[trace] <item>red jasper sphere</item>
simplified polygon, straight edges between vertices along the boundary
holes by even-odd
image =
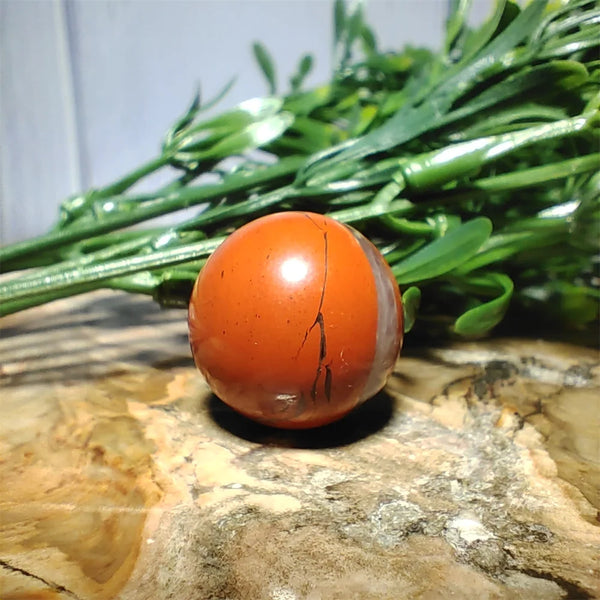
[[[305,212],[284,212],[260,218],[233,232],[208,260],[198,276],[189,304],[189,334],[194,360],[216,395],[235,410],[259,422],[282,428],[307,428],[323,425],[339,419],[383,387],[395,364],[403,338],[403,324],[401,296],[393,274],[378,250],[359,232],[326,216]]]

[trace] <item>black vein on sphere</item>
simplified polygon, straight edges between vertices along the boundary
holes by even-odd
[[[324,367],[325,369],[325,380],[324,384],[325,392],[328,402],[331,398],[332,374],[329,365],[325,365],[324,362],[327,352],[327,343],[324,320],[324,316],[322,310],[328,274],[328,236],[327,232],[322,230],[318,223],[313,220],[311,216],[305,215],[323,234],[324,246],[324,272],[320,299],[315,320],[307,330],[304,337],[301,347],[303,347],[311,331],[318,326],[320,334],[319,355],[318,364],[311,389],[311,398],[316,402],[318,384]]]

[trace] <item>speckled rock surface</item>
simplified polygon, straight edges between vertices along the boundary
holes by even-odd
[[[387,389],[341,422],[310,432],[279,432],[245,421],[212,396],[193,365],[188,350],[184,312],[160,311],[144,299],[101,293],[57,303],[0,321],[1,406],[0,437],[0,597],[4,600],[46,599],[311,600],[462,599],[600,599],[600,428],[600,359],[596,350],[533,340],[494,340],[405,352]]]

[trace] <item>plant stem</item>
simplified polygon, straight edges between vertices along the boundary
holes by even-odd
[[[83,223],[77,226],[53,231],[40,237],[11,245],[0,249],[0,273],[10,270],[10,261],[29,255],[34,254],[135,224],[156,217],[233,193],[247,190],[265,183],[294,174],[304,161],[304,157],[291,157],[283,159],[274,165],[249,173],[235,173],[226,177],[221,183],[195,187],[183,188],[149,206],[140,206],[137,210],[120,212],[109,216],[102,220]]]
[[[40,273],[43,272],[43,277],[47,279],[66,270],[81,268],[87,265],[97,263],[133,253],[150,243],[152,239],[152,235],[140,235],[139,237],[129,240],[121,242],[115,242],[95,252],[84,254],[77,258],[69,259],[33,272],[25,274],[19,277],[19,281],[40,280]]]
[[[156,251],[150,254],[117,259],[98,264],[86,265],[65,270],[48,277],[43,273],[39,273],[37,277],[33,276],[24,280],[16,279],[0,286],[0,315],[10,314],[16,305],[15,301],[29,299],[34,302],[39,295],[52,296],[65,291],[65,295],[75,294],[101,287],[101,283],[113,278],[131,274],[149,269],[153,269],[177,264],[208,255],[214,251],[222,242],[224,238],[215,238],[161,251]]]
[[[170,154],[162,154],[162,155],[150,161],[109,185],[100,190],[100,195],[106,198],[123,194],[127,190],[140,180],[168,165],[171,159]]]
[[[505,191],[518,188],[534,187],[581,173],[592,172],[600,165],[600,152],[543,166],[530,168],[513,173],[502,174],[477,180],[473,185],[478,189],[494,192]]]
[[[38,306],[63,298],[86,293],[96,290],[99,286],[96,284],[79,285],[73,288],[66,288],[59,290],[28,296],[0,301],[0,316],[6,316],[24,310]]]

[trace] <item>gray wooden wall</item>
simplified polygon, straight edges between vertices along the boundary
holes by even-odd
[[[187,106],[199,84],[206,100],[215,95],[234,75],[238,82],[217,109],[225,109],[247,98],[266,94],[266,87],[250,53],[252,41],[261,40],[275,57],[281,82],[286,82],[302,53],[311,51],[317,62],[309,83],[315,84],[328,80],[331,67],[332,0],[0,0],[0,243],[5,244],[43,233],[55,220],[59,202],[70,193],[107,183],[153,156],[164,132]],[[399,48],[408,43],[440,47],[447,0],[370,0],[366,10],[383,48]],[[488,13],[493,0],[475,0],[474,19],[479,20]]]

